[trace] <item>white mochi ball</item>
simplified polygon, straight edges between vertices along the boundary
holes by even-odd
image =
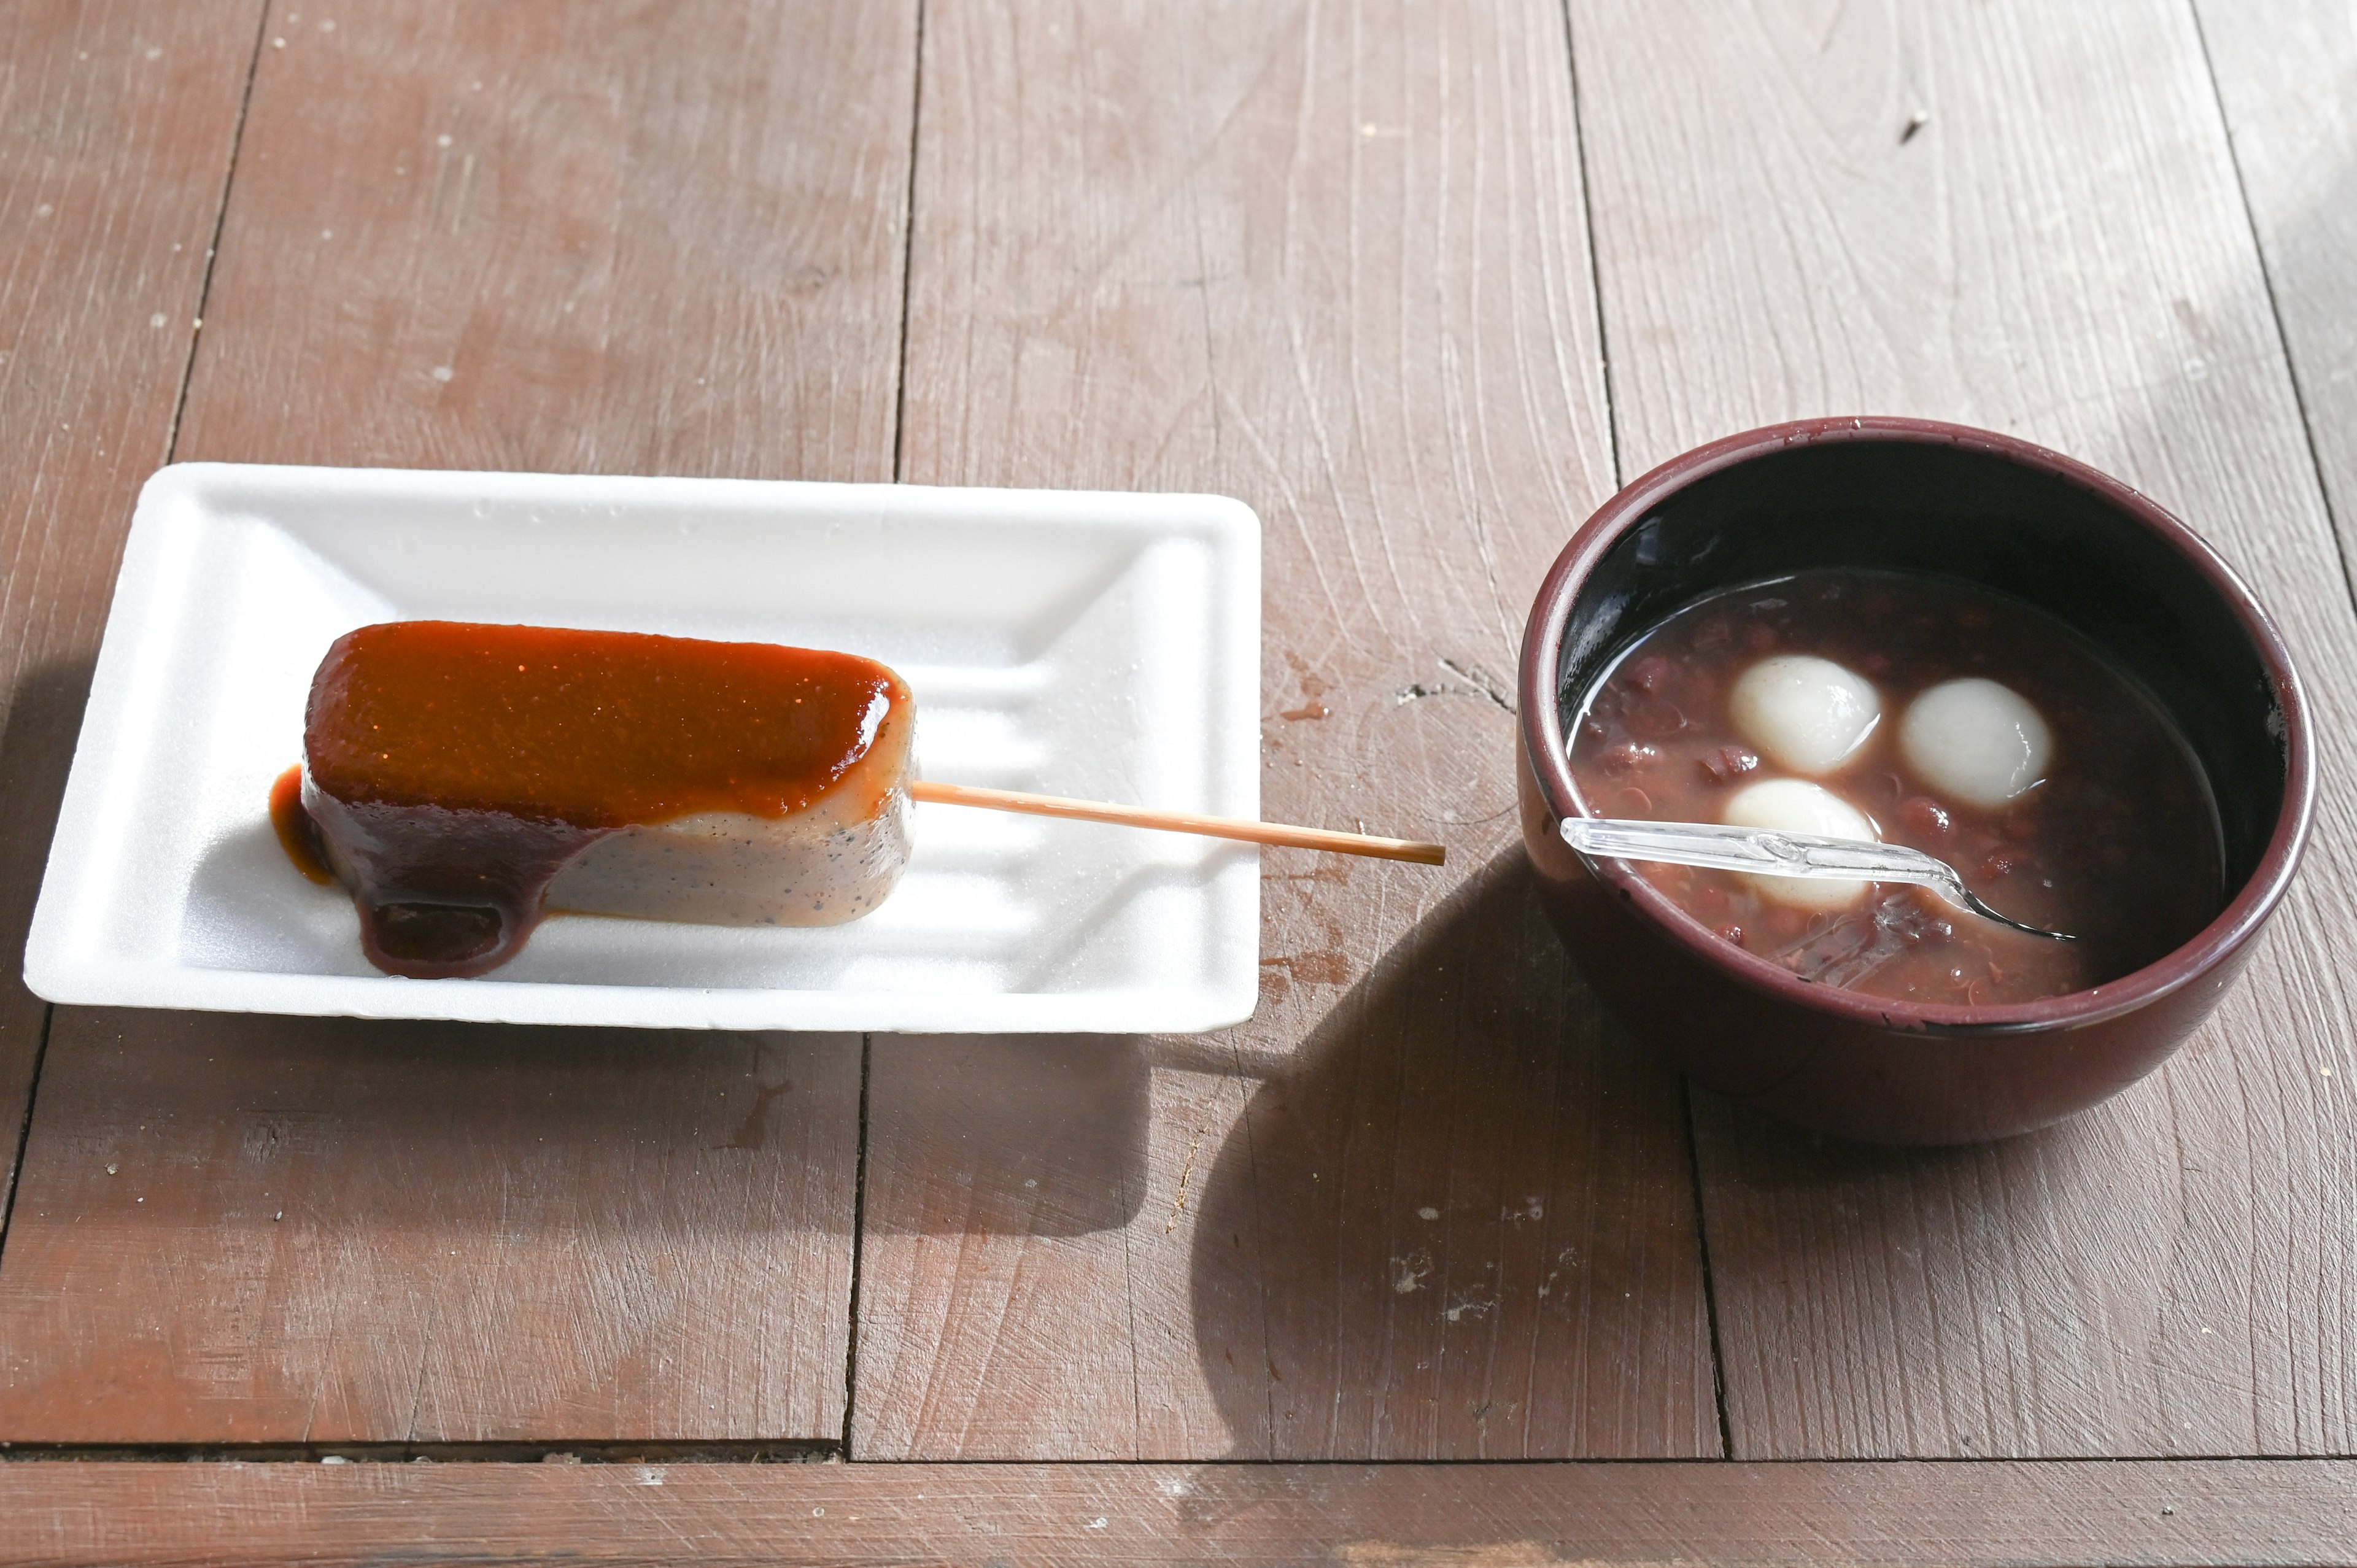
[[[1876,689],[1860,676],[1830,660],[1807,655],[1777,655],[1751,666],[1736,682],[1729,694],[1729,714],[1738,730],[1764,757],[1792,772],[1819,776],[1833,771],[1856,753],[1873,731],[1881,714]]]
[[[2051,732],[2038,710],[2018,693],[1995,681],[1965,677],[1934,685],[1914,699],[1901,722],[1899,741],[1904,761],[1935,791],[1983,809],[1996,809],[2041,780],[2052,753]]]
[[[1872,822],[1846,801],[1819,785],[1797,779],[1775,779],[1753,784],[1739,790],[1726,802],[1724,821],[1733,826],[1875,842],[1879,838]],[[1869,884],[1860,881],[1746,875],[1761,897],[1801,909],[1831,910],[1850,907],[1865,896]]]

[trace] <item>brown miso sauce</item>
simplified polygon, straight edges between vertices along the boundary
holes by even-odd
[[[909,693],[889,668],[855,655],[769,645],[529,627],[412,620],[361,628],[337,641],[316,671],[308,703],[299,798],[281,802],[285,779],[273,790],[273,819],[291,859],[308,875],[307,848],[354,892],[367,956],[388,972],[422,978],[478,975],[512,958],[540,920],[542,894],[565,865],[606,833],[714,811],[780,818],[807,807],[840,781],[889,723],[909,723]],[[871,815],[882,799],[857,803]]]
[[[1588,809],[1602,816],[1717,822],[1736,789],[1782,775],[1738,734],[1726,709],[1728,689],[1751,664],[1776,653],[1813,654],[1843,665],[1877,687],[1882,715],[1872,736],[1837,772],[1812,779],[1870,818],[1883,840],[1921,849],[1953,865],[1975,893],[2011,917],[2082,938],[2059,943],[2011,931],[1914,888],[1878,885],[1852,909],[1815,912],[1774,903],[1736,874],[1635,862],[1636,872],[1722,939],[1806,979],[1885,998],[1950,1006],[2028,1003],[2103,984],[2153,962],[2197,933],[2223,906],[2222,834],[2206,776],[2173,724],[2137,683],[2062,624],[2024,604],[1958,581],[1898,573],[1823,569],[1722,593],[1677,613],[1631,645],[1587,696],[1568,737],[1571,768]],[[1909,770],[1895,738],[1910,700],[1932,685],[1966,675],[2001,682],[2037,706],[2054,736],[2046,778],[2007,805],[1985,811],[1943,796]]]
[[[269,798],[270,817],[278,842],[290,861],[309,880],[322,886],[334,886],[335,878],[321,855],[314,825],[302,802],[303,766],[297,763],[285,770],[274,782]]]

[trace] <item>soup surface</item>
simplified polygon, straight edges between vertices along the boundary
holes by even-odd
[[[2060,995],[2115,980],[2163,956],[2206,925],[2222,905],[2221,833],[2205,777],[2175,727],[2140,687],[2061,624],[2019,602],[1943,577],[1825,569],[1730,591],[1689,607],[1635,641],[1589,693],[1569,734],[1570,766],[1589,810],[1598,816],[1764,825],[1844,835],[1820,823],[1863,821],[1879,839],[1921,849],[1953,865],[1975,893],[2011,917],[2082,939],[2060,943],[2012,931],[1911,886],[1797,882],[1642,862],[1637,872],[1718,936],[1806,979],[1888,998],[1933,1004],[1992,1005]]]

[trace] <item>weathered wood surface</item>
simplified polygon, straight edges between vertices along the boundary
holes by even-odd
[[[1980,1149],[1916,1154],[1841,1147],[1781,1130],[1717,1100],[1698,1101],[1696,1129],[1733,1450],[1749,1456],[2345,1453],[2357,1444],[2357,1051],[2346,972],[2357,861],[2347,779],[2357,766],[2357,636],[2191,13],[2158,0],[2104,5],[1627,7],[1581,2],[1572,11],[1619,445],[1631,473],[1711,435],[1791,416],[1868,411],[1938,415],[2030,435],[2124,476],[2181,514],[2243,569],[2295,642],[2323,723],[2327,794],[2304,877],[2236,994],[2169,1069],[2110,1103],[2049,1133]],[[2298,50],[2291,38],[2253,36],[2251,48]]]
[[[402,1563],[1014,1563],[1492,1564],[1718,1563],[2297,1564],[2345,1561],[2357,1527],[2357,1465],[2334,1461],[2182,1462],[1950,1465],[1084,1466],[349,1465],[108,1464],[0,1466],[0,1546],[10,1557],[54,1563],[381,1563],[393,1541]]]
[[[0,1283],[0,1432],[18,1441],[458,1440],[521,1435],[839,1438],[844,1419],[860,1064],[856,1036],[726,1040],[59,1010]],[[270,18],[178,446],[184,458],[879,479],[890,472],[914,48],[914,5],[312,6],[296,0]]]
[[[1546,5],[1175,9],[932,1],[919,69],[916,5],[336,8],[280,0],[268,23],[180,436],[183,457],[1223,489],[1268,524],[1267,814],[1447,839],[1448,874],[1267,854],[1265,1004],[1254,1025],[1210,1040],[877,1040],[852,1448],[864,1458],[1716,1455],[1710,1337],[1677,1090],[1599,1015],[1532,911],[1512,844],[1507,672],[1539,569],[1612,480],[1602,363],[1628,472],[1729,429],[1811,413],[1918,412],[2020,431],[2127,476],[2222,545],[2287,625],[2346,777],[2357,642],[2325,506],[2357,507],[2351,22],[2333,5],[1627,8],[1577,0],[1570,15],[1603,304],[1598,339],[1564,17]],[[60,1010],[0,1272],[0,1438],[70,1443],[768,1440],[842,1432],[859,1069],[856,1039],[587,1036]],[[1739,1456],[2349,1453],[2357,1443],[2357,1147],[2349,1135],[2351,811],[2333,787],[2303,886],[2222,1018],[2155,1079],[2066,1128],[1988,1149],[1898,1155],[1820,1144],[1702,1097],[1694,1114],[1734,1449]],[[2348,1554],[2348,1465],[2168,1463],[1423,1468],[0,1465],[0,1552],[343,1561],[399,1536],[425,1554],[950,1556],[1453,1560],[2317,1561]],[[19,944],[133,489],[167,449],[260,12],[37,4],[0,12],[0,941]],[[0,1003],[0,1129],[18,1121],[43,1013],[20,989]],[[907,248],[907,429],[896,425]]]
[[[2195,6],[2293,370],[2327,493],[2345,543],[2357,525],[2357,11],[2337,0],[2200,0]]]
[[[1536,916],[1515,845],[1510,678],[1531,593],[1564,536],[1611,487],[1561,13],[1552,5],[1099,6],[941,1],[925,16],[901,476],[910,481],[1220,490],[1253,503],[1265,523],[1264,813],[1275,819],[1445,840],[1448,872],[1265,851],[1263,1004],[1254,1023],[1211,1039],[875,1042],[852,1453],[863,1458],[1406,1457],[1717,1454],[1719,1440],[1678,1090],[1601,1017]]]
[[[838,1437],[842,1423],[860,1047],[857,1036],[713,1036],[253,1018],[229,1031],[215,1016],[60,1009],[0,1285],[0,1430],[17,1442],[156,1443]]]
[[[261,9],[260,0],[154,6],[30,0],[0,9],[0,947],[8,974],[0,997],[0,1206],[5,1209],[47,1008],[20,983],[21,955],[135,492],[168,450]]]
[[[193,373],[179,456],[274,462],[868,480],[891,477],[914,57],[915,0],[851,7],[809,0],[749,8],[720,3],[494,7],[427,0],[340,12],[296,1],[274,16],[256,79],[206,331]]]

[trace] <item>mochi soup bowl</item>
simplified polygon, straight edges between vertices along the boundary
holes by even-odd
[[[1908,1145],[1998,1139],[2046,1125],[2107,1098],[2155,1069],[2214,1008],[2290,883],[2309,829],[2317,783],[2310,716],[2282,637],[2233,571],[2192,532],[2146,497],[2072,459],[2002,435],[1916,419],[1866,417],[1799,422],[1734,435],[1672,459],[1612,497],[1572,538],[1543,585],[1526,629],[1520,671],[1519,791],[1524,841],[1551,919],[1597,990],[1635,1031],[1698,1083],[1792,1122],[1845,1137]],[[2144,685],[2175,721],[2211,780],[2223,831],[2226,902],[2208,926],[2155,963],[2092,988],[2039,1001],[1974,1006],[1903,1003],[1813,983],[1715,935],[1620,860],[1586,860],[1560,838],[1563,817],[1593,814],[1566,762],[1566,736],[1587,693],[1624,649],[1677,610],[1716,592],[1814,567],[1878,568],[1959,578],[2029,603],[2072,628]]]

